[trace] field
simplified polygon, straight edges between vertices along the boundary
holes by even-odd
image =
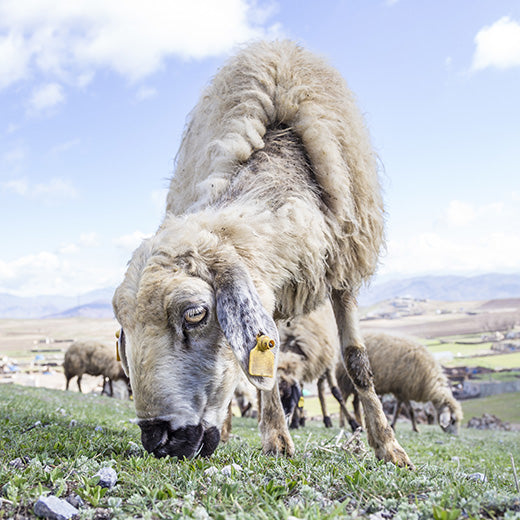
[[[297,454],[292,459],[268,457],[261,454],[259,435],[255,419],[234,418],[232,439],[225,445],[221,445],[211,458],[190,460],[156,459],[143,452],[139,442],[139,429],[131,420],[134,415],[131,403],[98,396],[10,385],[0,385],[0,480],[2,492],[0,518],[35,518],[34,505],[42,495],[52,494],[62,499],[77,500],[80,496],[79,518],[107,519],[111,518],[270,519],[400,518],[443,519],[520,518],[520,500],[513,465],[520,463],[520,432],[464,430],[457,437],[444,434],[437,426],[421,426],[421,434],[415,434],[407,423],[398,424],[397,436],[417,467],[413,471],[378,462],[367,448],[365,436],[355,437],[336,428],[326,429],[316,422],[294,433]],[[107,465],[115,470],[118,480],[112,489],[101,488],[96,473]]]
[[[518,392],[462,401],[465,418],[459,437],[445,435],[438,426],[419,425],[421,434],[415,434],[407,420],[397,422],[397,437],[417,467],[413,472],[376,461],[363,433],[360,438],[338,428],[324,429],[314,387],[305,401],[307,427],[292,432],[297,451],[294,459],[263,457],[256,420],[235,416],[231,441],[219,447],[211,458],[194,460],[156,459],[143,452],[132,403],[99,396],[101,378],[83,376],[84,393],[62,391],[65,382],[61,367],[64,352],[73,339],[95,339],[113,345],[116,321],[80,318],[58,320],[0,320],[0,360],[5,372],[0,380],[0,412],[0,518],[35,518],[34,505],[40,496],[51,494],[63,499],[78,496],[84,501],[77,518],[102,520],[111,518],[278,519],[366,518],[371,520],[396,519],[520,518],[520,490],[518,486],[520,459],[520,401]],[[489,341],[482,341],[482,335],[518,316],[520,300],[509,300],[506,306],[498,302],[467,302],[463,303],[411,302],[413,313],[361,321],[364,330],[381,330],[415,337],[447,366],[520,368],[520,353],[494,355]],[[512,431],[476,430],[465,427],[470,417],[480,417],[485,411],[512,425]],[[99,486],[96,471],[109,465],[118,473],[118,485],[108,490]],[[518,377],[515,371],[481,374],[484,380],[508,381]],[[337,404],[329,397],[329,408],[337,425]]]

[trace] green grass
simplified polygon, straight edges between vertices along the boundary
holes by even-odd
[[[452,353],[454,357],[465,356],[471,356],[478,355],[484,352],[488,352],[491,348],[492,343],[466,344],[461,344],[453,342],[448,342],[444,343],[438,343],[427,345],[428,350],[433,353],[446,352]]]
[[[516,368],[520,367],[520,352],[514,352],[514,353],[485,356],[470,358],[459,358],[444,362],[442,362],[448,366],[479,366],[499,370]]]
[[[463,410],[465,423],[474,416],[479,417],[485,412],[495,415],[503,421],[516,424],[520,424],[520,393],[515,392],[513,393],[506,393],[483,398],[463,400],[461,403]]]
[[[75,393],[3,384],[0,388],[0,487],[2,491],[0,518],[34,518],[33,506],[40,495],[51,493],[63,498],[77,492],[86,500],[78,518],[145,518],[286,519],[290,516],[309,519],[366,518],[378,513],[380,518],[520,518],[520,502],[513,475],[511,456],[520,467],[520,432],[491,432],[463,429],[459,437],[444,435],[438,427],[422,426],[420,435],[413,433],[407,423],[398,426],[398,438],[416,465],[416,470],[412,471],[376,461],[371,452],[355,452],[344,449],[338,439],[339,429],[326,430],[319,422],[293,433],[297,452],[293,459],[262,456],[257,425],[254,419],[234,418],[231,442],[220,446],[211,458],[190,460],[156,459],[144,453],[140,445],[138,427],[129,421],[134,415],[132,403]],[[103,466],[112,466],[120,476],[117,485],[107,492],[102,491],[92,477]],[[28,457],[26,464],[19,470],[8,463],[19,457]],[[233,463],[241,467],[227,476],[221,473],[221,468]],[[485,482],[472,477],[476,473],[485,475]],[[206,472],[211,466],[218,470],[212,476]]]

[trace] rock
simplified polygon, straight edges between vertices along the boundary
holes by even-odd
[[[233,469],[237,472],[241,472],[242,470],[241,466],[237,464],[234,463],[230,465],[226,465],[221,471],[222,474],[230,477]]]
[[[100,477],[100,480],[98,484],[100,487],[105,488],[111,489],[116,483],[118,478],[116,472],[113,468],[109,467],[104,467],[99,470],[95,475]]]
[[[492,414],[485,413],[480,417],[474,417],[469,420],[467,427],[470,428],[474,428],[482,430],[486,429],[495,430],[503,430],[507,431],[511,430],[511,426],[509,423],[501,421],[499,418]]]
[[[65,500],[62,500],[53,495],[40,497],[34,506],[34,512],[37,516],[53,520],[67,520],[80,512],[77,509]]]
[[[72,495],[67,496],[65,500],[74,507],[78,509],[82,507],[84,507],[85,504],[83,500],[79,495],[75,494],[70,494]]]
[[[487,480],[486,476],[482,473],[477,472],[469,475],[466,477],[470,480],[478,482],[486,482]]]
[[[16,469],[21,469],[25,468],[30,461],[30,458],[26,456],[22,457],[18,457],[8,463],[9,465],[10,466]]]

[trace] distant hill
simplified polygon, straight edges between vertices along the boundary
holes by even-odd
[[[520,297],[520,274],[505,274],[491,273],[477,276],[425,276],[394,280],[381,283],[376,283],[369,287],[362,290],[358,301],[360,306],[372,305],[381,301],[399,297],[410,297],[414,298],[444,301],[476,301]]]
[[[413,298],[446,301],[478,301],[520,297],[520,274],[503,274],[491,273],[477,276],[423,276],[376,283],[362,290],[359,299],[360,306],[368,306],[392,298],[408,296]],[[113,318],[111,301],[115,288],[105,288],[73,297],[53,296],[40,296],[32,298],[23,298],[0,292],[0,318],[33,318],[68,317]]]
[[[70,308],[60,312],[51,315],[43,316],[46,318],[60,318],[83,317],[99,319],[109,319],[114,317],[112,305],[110,302],[93,302],[91,303]]]
[[[44,295],[31,298],[15,296],[7,293],[0,293],[0,318],[23,319],[59,318],[83,316],[93,318],[112,318],[113,314],[111,302],[115,288],[105,288],[86,293],[73,297],[50,295]]]

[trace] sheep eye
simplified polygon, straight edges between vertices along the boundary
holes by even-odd
[[[205,317],[207,313],[206,307],[201,306],[198,306],[187,309],[184,314],[184,319],[187,325],[195,325],[200,324]]]

